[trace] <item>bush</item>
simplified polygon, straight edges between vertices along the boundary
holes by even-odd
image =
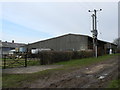
[[[41,65],[50,64],[63,61],[67,61],[73,59],[79,59],[83,58],[92,57],[93,56],[93,52],[91,51],[76,51],[72,52],[74,51],[64,52],[60,51],[62,52],[54,51],[43,51],[45,52],[41,52],[37,55],[35,56],[39,56],[41,60]]]
[[[78,59],[91,57],[93,56],[93,51],[75,51],[74,50],[72,59]]]
[[[81,58],[84,58],[93,57],[93,51],[81,51]]]
[[[59,52],[53,51],[49,51],[47,52],[43,52],[39,53],[39,55],[41,59],[41,63],[42,65],[47,64],[51,64],[57,62],[70,60],[72,57],[72,52]]]

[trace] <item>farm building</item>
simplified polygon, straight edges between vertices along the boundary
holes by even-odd
[[[10,50],[14,50],[18,51],[19,48],[25,45],[26,44],[20,43],[15,43],[13,39],[12,42],[8,42],[6,41],[4,42],[0,41],[0,53],[3,54],[8,54]]]
[[[35,49],[50,49],[56,51],[75,51],[88,50],[92,50],[93,48],[93,41],[92,37],[84,35],[76,34],[68,34],[61,36],[45,40],[41,41],[40,41],[26,45],[26,48],[27,46],[28,50]],[[101,54],[105,53],[109,53],[109,51],[111,48],[113,52],[116,52],[117,45],[116,45],[112,43],[107,42],[99,40],[98,41],[98,52],[102,53]]]

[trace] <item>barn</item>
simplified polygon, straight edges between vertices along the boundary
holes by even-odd
[[[67,35],[63,35],[58,37],[51,38],[49,39],[36,42],[26,45],[26,48],[28,48],[28,50],[35,49],[50,49],[56,51],[74,51],[89,50],[93,50],[93,41],[92,37],[86,35],[74,34],[65,34]],[[116,52],[117,47],[118,46],[112,43],[107,42],[99,40],[98,41],[98,52],[101,52],[101,54],[104,53],[108,53],[111,48],[113,52]]]

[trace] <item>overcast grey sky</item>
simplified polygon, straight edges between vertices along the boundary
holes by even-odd
[[[3,41],[10,41],[15,40],[15,42],[30,43],[54,37],[70,33],[77,34],[87,35],[92,36],[90,31],[91,29],[91,14],[93,13],[89,13],[88,10],[99,9],[103,9],[103,11],[97,13],[98,25],[98,31],[99,33],[98,38],[102,40],[111,42],[116,38],[118,37],[118,3],[116,2],[18,2],[3,2],[5,3],[0,3],[0,12],[1,10],[0,19],[2,24],[2,28],[0,28],[2,31],[1,35],[0,35]]]

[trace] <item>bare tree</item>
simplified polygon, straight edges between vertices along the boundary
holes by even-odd
[[[117,38],[112,42],[117,45],[118,52],[120,52],[120,37],[118,38]]]
[[[120,45],[120,37],[118,38],[117,38],[112,42],[115,44]]]

